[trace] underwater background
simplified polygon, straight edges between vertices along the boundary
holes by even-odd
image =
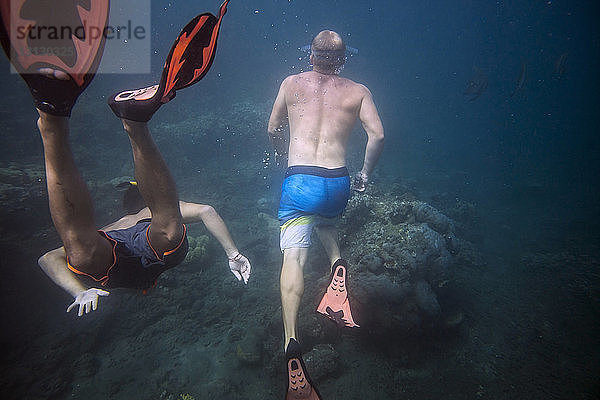
[[[61,245],[48,212],[41,141],[36,126],[36,113],[26,86],[2,56],[0,119],[3,143],[0,147],[0,255],[1,342],[0,397],[8,399],[283,399],[286,381],[278,280],[281,265],[276,214],[283,169],[273,164],[265,127],[280,83],[288,75],[309,69],[307,54],[300,51],[322,29],[333,29],[360,53],[349,58],[342,75],[370,87],[386,130],[385,148],[366,195],[353,197],[341,226],[343,252],[352,264],[360,329],[341,332],[313,312],[328,276],[327,259],[319,243],[313,246],[305,273],[306,289],[300,313],[300,338],[314,383],[326,399],[600,399],[600,231],[599,162],[600,15],[596,1],[433,1],[231,0],[222,25],[215,62],[206,77],[157,111],[149,126],[175,178],[182,200],[211,204],[225,220],[240,251],[250,259],[254,271],[247,286],[238,283],[229,272],[225,255],[203,226],[190,226],[190,254],[183,264],[161,276],[157,287],[145,295],[127,290],[113,290],[95,312],[80,318],[64,310],[73,300],[47,278],[36,264],[39,255]],[[218,12],[218,2],[175,0],[151,3],[152,64],[150,74],[99,74],[78,101],[71,120],[71,140],[77,163],[93,194],[99,227],[123,216],[117,184],[134,177],[128,137],[106,104],[107,96],[121,89],[144,87],[157,80],[173,39],[188,20],[202,11]],[[366,137],[358,125],[350,142],[348,165],[351,175],[361,168]],[[416,254],[409,271],[399,264],[408,248]]]

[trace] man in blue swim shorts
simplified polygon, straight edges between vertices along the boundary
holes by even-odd
[[[273,106],[268,126],[268,133],[277,155],[288,157],[288,166],[283,184],[278,217],[280,221],[280,246],[283,256],[280,284],[288,376],[287,398],[320,399],[318,393],[308,378],[297,339],[297,314],[304,288],[303,269],[306,262],[312,231],[316,231],[328,255],[332,268],[331,282],[317,310],[342,326],[358,327],[352,317],[346,291],[346,262],[341,259],[335,223],[344,210],[350,195],[350,180],[345,161],[348,138],[357,120],[361,122],[367,136],[363,168],[355,176],[353,190],[363,192],[383,148],[384,133],[382,124],[370,92],[366,87],[338,75],[345,61],[345,46],[339,34],[331,31],[322,31],[312,40],[310,60],[313,70],[288,77],[283,81]],[[306,384],[299,385],[297,376],[306,376]],[[289,137],[284,135],[289,125]]]

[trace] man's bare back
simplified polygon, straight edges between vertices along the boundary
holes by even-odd
[[[283,81],[273,107],[268,129],[271,135],[279,135],[287,120],[290,130],[288,154],[288,166],[299,165],[309,165],[330,168],[342,167],[346,165],[345,157],[348,138],[357,119],[360,119],[368,136],[383,134],[383,128],[370,92],[365,86],[334,74],[325,74],[314,71],[310,71],[288,77]]]

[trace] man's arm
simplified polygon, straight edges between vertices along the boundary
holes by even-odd
[[[110,292],[95,288],[88,288],[82,284],[72,272],[68,270],[67,266],[66,253],[63,247],[49,251],[38,259],[38,263],[41,268],[52,281],[74,297],[74,302],[67,308],[67,312],[71,311],[75,306],[79,306],[78,316],[82,316],[84,312],[88,313],[93,310],[97,310],[98,296],[107,296]]]
[[[212,206],[180,201],[180,208],[184,224],[185,223],[203,222],[207,229],[217,240],[223,248],[228,258],[231,272],[240,280],[247,282],[251,272],[251,266],[247,258],[240,253],[233,240],[224,222],[220,216]]]
[[[184,223],[188,223],[203,222],[207,229],[217,240],[223,248],[228,258],[234,257],[239,252],[223,220],[213,207],[209,205],[199,204],[180,201],[180,208]]]
[[[84,312],[88,313],[93,310],[97,310],[98,296],[107,296],[110,292],[95,288],[89,288],[82,284],[75,274],[68,269],[65,249],[62,247],[50,251],[46,253],[38,259],[38,264],[47,276],[56,284],[74,297],[74,302],[67,308],[67,312],[71,311],[75,306],[79,306],[78,316],[82,316]],[[102,228],[105,231],[124,229],[128,228],[134,225],[141,219],[152,217],[147,207],[136,214],[132,215],[127,215],[116,221]]]
[[[67,267],[66,254],[63,246],[62,247],[49,251],[39,258],[38,263],[41,268],[52,281],[74,297],[75,297],[80,293],[88,289],[79,281]]]
[[[356,175],[354,189],[361,192],[365,190],[368,179],[374,168],[379,158],[384,146],[384,131],[383,126],[375,105],[370,91],[365,87],[366,92],[362,100],[359,112],[359,118],[367,135],[367,142],[365,150],[364,162],[362,170]]]
[[[288,151],[287,142],[284,133],[288,124],[287,104],[285,98],[286,87],[288,83],[289,77],[282,82],[277,96],[275,100],[268,124],[268,129],[269,139],[276,152],[276,156],[286,157]]]

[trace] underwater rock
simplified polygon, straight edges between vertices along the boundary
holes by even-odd
[[[74,374],[78,377],[89,377],[95,375],[98,370],[98,362],[91,353],[87,352],[81,355],[73,364],[73,370]]]
[[[31,226],[35,226],[37,230],[42,230],[44,225],[49,229],[52,225],[48,208],[48,201],[43,163],[39,165],[13,164],[9,163],[6,167],[0,168],[0,232],[3,240],[15,239],[14,235],[31,235]]]
[[[380,274],[383,270],[383,260],[378,256],[372,253],[368,254],[360,260],[360,265],[364,266],[364,268],[374,274]]]
[[[242,340],[237,343],[236,348],[236,355],[239,362],[245,365],[256,365],[261,363],[262,355],[262,341],[259,336],[253,333],[249,332]]]
[[[437,316],[440,312],[440,306],[438,302],[437,297],[428,283],[421,280],[416,283],[414,287],[415,292],[415,296],[416,302],[418,306],[426,315],[431,316]]]
[[[321,317],[317,315],[312,311],[309,315],[303,315],[301,319],[299,319],[298,324],[298,329],[301,334],[302,339],[304,344],[322,343],[327,340],[327,331],[326,329],[327,325],[334,325],[330,324],[323,325]],[[276,322],[280,324],[280,320]]]
[[[376,275],[369,273],[356,273],[351,276],[349,280],[349,291],[353,298],[357,298],[360,303],[367,304],[390,303],[397,304],[403,301],[410,292],[411,285],[407,282],[399,282],[391,280],[384,275]]]
[[[413,211],[417,222],[422,222],[426,223],[439,233],[454,232],[454,223],[446,216],[428,204],[423,202],[413,201]]]
[[[279,229],[279,221],[275,218],[263,212],[259,212],[257,215],[259,221],[262,227],[263,225],[266,231],[278,231]]]
[[[238,325],[235,325],[231,327],[227,333],[227,338],[228,342],[235,342],[240,341],[243,337],[243,335],[244,331],[242,327]]]
[[[51,371],[46,370],[44,375],[29,388],[28,394],[33,398],[55,398],[67,389],[69,382],[62,378],[65,374],[62,368],[57,368]]]
[[[457,328],[464,320],[464,313],[460,311],[455,311],[455,312],[448,314],[445,318],[445,323],[446,327],[451,328]]]
[[[321,381],[336,374],[339,369],[339,355],[331,345],[327,344],[321,344],[316,346],[310,351],[303,356],[303,358],[307,368],[310,372],[310,376],[313,381]]]
[[[268,197],[262,197],[258,199],[256,203],[258,212],[268,214],[277,212],[277,206],[271,197],[267,198]]]
[[[348,292],[351,297],[352,309],[356,321],[362,326],[382,332],[393,330],[407,333],[418,334],[424,330],[447,325],[436,291],[440,290],[451,277],[452,269],[458,261],[470,266],[476,252],[470,243],[460,239],[455,231],[456,224],[452,219],[432,206],[411,196],[395,196],[375,190],[369,193],[353,196],[349,201],[340,228],[344,246],[342,252],[349,260]]]
[[[211,380],[206,384],[206,393],[203,393],[202,398],[209,399],[221,399],[234,398],[234,390],[235,388],[232,384],[230,377],[218,377]]]

